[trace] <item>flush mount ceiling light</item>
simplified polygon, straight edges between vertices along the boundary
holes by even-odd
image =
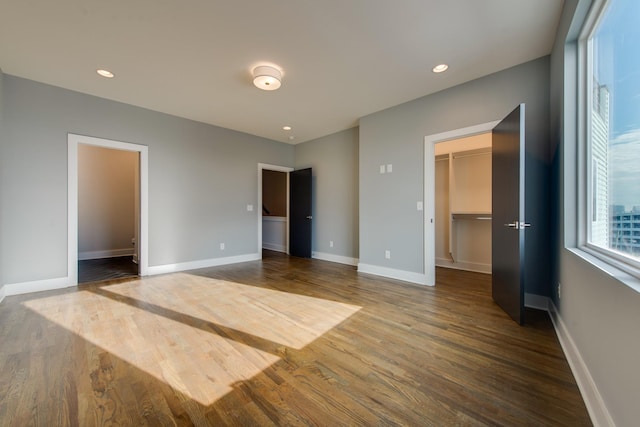
[[[111,72],[109,70],[103,69],[99,69],[95,71],[98,72],[96,73],[103,77],[108,78],[113,78],[115,75]]]
[[[292,130],[291,126],[283,126],[282,129],[286,131],[288,131]]]
[[[253,69],[253,82],[256,87],[263,90],[271,91],[280,88],[281,84],[281,71],[271,66],[258,66]]]
[[[447,70],[448,69],[448,65],[446,64],[440,64],[436,66],[431,70],[435,73],[441,73]]]

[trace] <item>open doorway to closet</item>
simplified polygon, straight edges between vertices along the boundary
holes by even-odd
[[[85,144],[78,144],[78,283],[86,283],[137,276],[139,272],[137,243],[139,239],[139,152],[122,150]]]
[[[485,134],[491,135],[492,130],[500,122],[494,121],[431,135],[425,136],[424,163],[424,264],[425,285],[434,286],[436,281],[435,270],[437,256],[442,263],[447,259],[453,262],[449,250],[455,243],[450,241],[453,235],[451,224],[447,231],[435,225],[452,221],[451,213],[452,209],[449,190],[452,185],[449,175],[452,171],[449,165],[449,153],[439,152],[439,160],[436,162],[436,149],[438,145],[450,141],[471,138]],[[446,176],[447,181],[446,189],[447,193],[446,205],[439,204],[436,209],[436,173]],[[436,164],[442,162],[445,154],[447,159],[447,168],[436,171]],[[471,145],[466,147],[467,151],[486,148]],[[436,237],[437,233],[441,243],[436,248]],[[491,199],[488,200],[489,212],[491,212]],[[473,175],[465,178],[473,180]],[[453,253],[454,260],[457,252]],[[480,212],[466,212],[476,214]],[[457,212],[463,215],[465,212]]]
[[[147,274],[148,266],[148,147],[140,145],[73,134],[68,134],[68,276],[71,284],[79,283],[78,268],[80,262],[91,260],[108,264],[120,257],[129,259],[128,271],[119,273],[111,271],[109,277],[95,275],[88,281],[94,281],[115,278],[133,274],[143,276]],[[134,266],[129,265],[133,260],[137,261]],[[81,282],[87,282],[84,276]]]
[[[491,258],[492,180],[492,135],[491,132],[435,143],[435,266],[485,273],[491,274]]]

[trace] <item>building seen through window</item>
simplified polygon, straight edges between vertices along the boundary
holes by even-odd
[[[588,114],[589,128],[589,178],[588,183],[589,209],[588,240],[590,245],[627,258],[634,264],[640,262],[640,54],[640,29],[637,23],[640,18],[640,0],[609,0],[606,4],[590,35],[589,42],[589,58],[590,106]]]

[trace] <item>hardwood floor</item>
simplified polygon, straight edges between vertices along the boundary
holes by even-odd
[[[134,277],[138,275],[138,265],[134,263],[131,256],[125,256],[123,257],[117,257],[86,260],[82,260],[78,262],[78,283],[82,284],[86,283]]]
[[[582,426],[592,424],[546,313],[528,311],[528,325],[520,327],[495,305],[490,298],[490,276],[442,269],[437,271],[437,287],[428,288],[356,273],[354,267],[266,252],[262,261],[145,278],[123,279],[66,290],[8,297],[0,304],[0,426],[213,425],[323,425],[429,425]]]

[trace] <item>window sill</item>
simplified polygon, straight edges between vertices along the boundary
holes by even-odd
[[[617,267],[618,261],[612,259],[608,261],[606,256],[599,253],[595,256],[595,251],[593,251],[588,248],[583,247],[581,248],[566,248],[571,252],[586,262],[592,265],[612,278],[618,281],[637,292],[640,293],[640,278],[624,269]],[[632,266],[627,268],[633,270]],[[640,270],[636,274],[640,275]]]

